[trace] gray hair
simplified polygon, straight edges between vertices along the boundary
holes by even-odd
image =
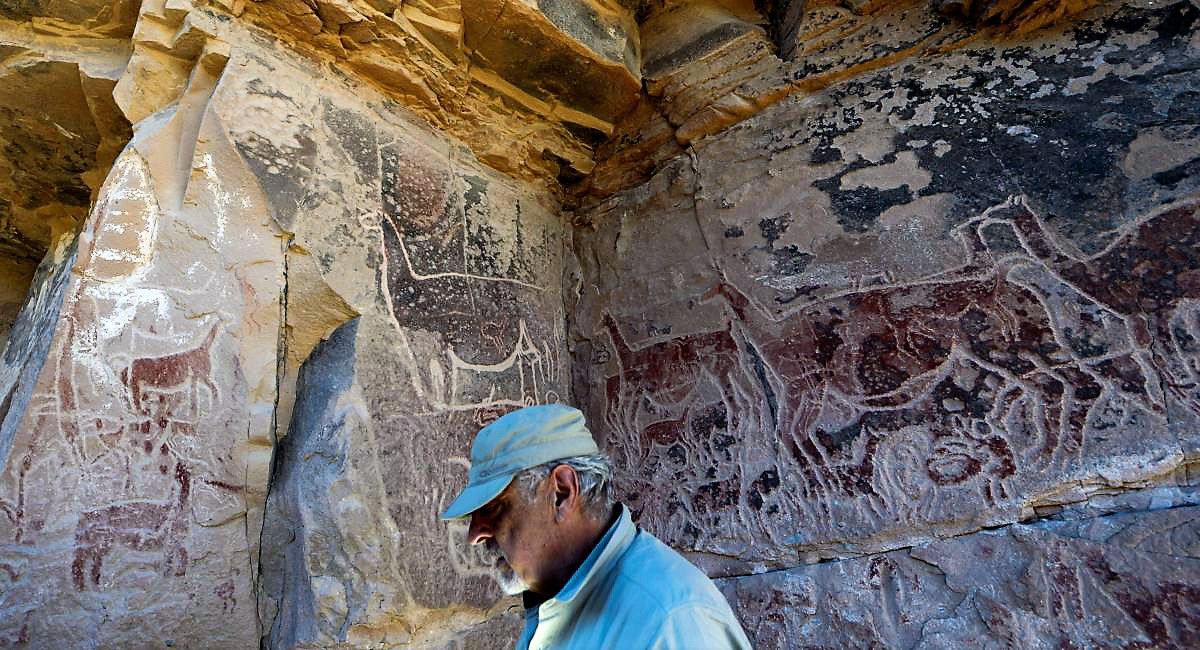
[[[556,460],[523,470],[516,478],[519,490],[526,501],[532,500],[539,484],[547,478],[554,468],[560,465],[568,465],[576,471],[579,479],[580,493],[584,511],[594,519],[606,519],[615,504],[614,490],[612,484],[612,468],[609,459],[602,452]]]

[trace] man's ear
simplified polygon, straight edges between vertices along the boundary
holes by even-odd
[[[567,514],[579,508],[580,500],[578,475],[574,468],[564,464],[555,467],[552,471],[550,477],[550,484],[553,494],[556,521],[563,521]]]

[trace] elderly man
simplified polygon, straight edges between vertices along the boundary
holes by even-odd
[[[625,506],[613,502],[610,463],[598,449],[579,410],[561,405],[538,405],[511,412],[479,431],[473,444],[468,485],[443,514],[443,520],[470,517],[469,542],[484,545],[501,588],[508,594],[524,593],[525,627],[517,648],[631,648],[749,648],[749,642],[724,598],[707,576],[659,540],[634,525]]]

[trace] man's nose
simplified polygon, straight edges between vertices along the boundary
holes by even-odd
[[[477,515],[471,515],[470,524],[468,534],[468,542],[473,545],[482,543],[487,540],[493,538],[493,531],[489,521],[484,517]]]

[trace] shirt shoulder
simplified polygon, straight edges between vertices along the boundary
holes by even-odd
[[[569,633],[572,642],[563,647],[580,648],[611,647],[667,650],[705,648],[749,648],[748,642],[727,601],[709,578],[685,558],[649,533],[637,530],[628,545],[591,587],[579,605]]]
[[[642,606],[652,605],[663,615],[688,606],[701,606],[732,614],[725,599],[708,576],[677,552],[647,532],[639,529],[628,549],[621,555],[613,569],[612,584],[614,592],[635,592],[613,595],[641,596],[632,600],[642,601]]]

